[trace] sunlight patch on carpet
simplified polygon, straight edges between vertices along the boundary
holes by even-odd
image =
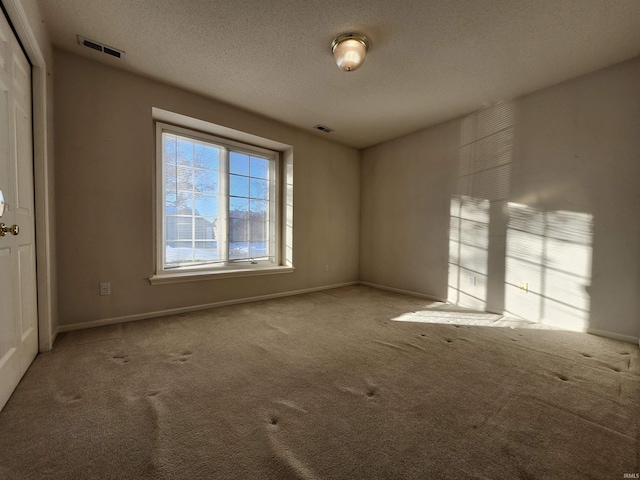
[[[497,314],[478,312],[469,312],[438,310],[423,310],[419,311],[404,313],[392,319],[392,321],[452,325],[481,326],[491,327],[541,329],[554,329],[554,327],[527,321],[521,319],[506,317]]]

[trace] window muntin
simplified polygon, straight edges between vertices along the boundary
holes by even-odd
[[[239,267],[277,265],[278,260],[277,225],[277,189],[278,153],[271,151],[221,139],[197,132],[158,123],[159,144],[161,155],[158,162],[162,172],[161,213],[161,238],[159,242],[158,271],[174,271],[186,269],[203,269],[220,270],[227,266]]]

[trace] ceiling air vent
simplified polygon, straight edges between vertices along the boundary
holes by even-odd
[[[330,128],[323,125],[318,124],[313,127],[315,129],[322,131],[326,133],[330,133],[334,131],[334,130]]]
[[[96,41],[88,39],[79,35],[77,35],[78,43],[84,46],[104,53],[111,56],[118,58],[122,58],[125,56],[125,52],[112,47],[107,46]]]

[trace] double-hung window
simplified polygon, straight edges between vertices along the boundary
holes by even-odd
[[[206,134],[157,122],[157,207],[159,211],[157,217],[157,275],[222,272],[263,269],[279,265],[279,197],[280,169],[278,152],[216,137]]]

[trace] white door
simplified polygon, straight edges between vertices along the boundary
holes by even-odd
[[[3,407],[38,352],[37,307],[35,247],[34,194],[32,142],[31,95],[31,73],[30,66],[4,15],[0,13],[0,190],[4,199],[4,209],[1,204],[0,231],[0,409]]]

